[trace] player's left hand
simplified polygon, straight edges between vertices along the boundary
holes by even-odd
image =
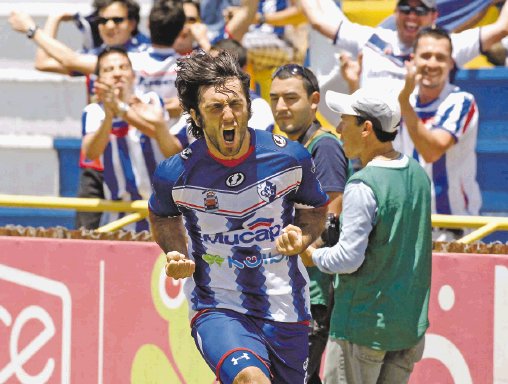
[[[290,224],[282,230],[282,234],[276,239],[276,245],[277,251],[284,255],[289,256],[297,255],[303,251],[306,247],[303,241],[303,236],[301,228]]]

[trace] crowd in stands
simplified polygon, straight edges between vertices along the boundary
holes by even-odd
[[[318,178],[332,202],[329,207],[330,223],[344,210],[345,232],[340,249],[326,248],[307,255],[314,269],[309,269],[318,289],[325,273],[353,274],[372,252],[368,235],[377,227],[377,188],[364,187],[368,182],[359,177],[344,186],[356,169],[369,165],[355,159],[392,160],[395,168],[404,168],[408,158],[416,159],[431,181],[431,199],[426,201],[433,213],[479,215],[481,198],[476,176],[476,138],[478,130],[478,110],[474,96],[453,85],[453,73],[480,53],[487,53],[492,62],[505,66],[508,43],[508,6],[498,1],[482,0],[401,0],[396,3],[393,15],[379,26],[373,27],[351,22],[341,10],[340,1],[328,0],[154,0],[148,18],[149,37],[139,31],[140,7],[136,0],[93,0],[93,13],[86,15],[64,13],[49,16],[44,26],[38,26],[29,14],[13,11],[8,19],[13,29],[24,34],[36,44],[35,69],[42,71],[87,77],[88,105],[83,106],[79,197],[94,197],[126,201],[150,198],[154,170],[160,161],[185,150],[195,139],[189,126],[192,117],[182,111],[175,85],[179,61],[200,50],[216,56],[222,49],[233,53],[242,69],[254,76],[265,70],[272,72],[269,100],[251,90],[251,114],[248,127],[281,133],[307,147],[316,164]],[[421,338],[428,324],[410,325],[418,330],[418,339],[408,338],[401,345],[383,344],[372,346],[370,335],[360,334],[350,345],[336,344],[336,340],[349,339],[346,331],[332,327],[333,334],[328,341],[327,356],[326,382],[341,382],[340,360],[345,358],[348,383],[376,382],[377,377],[403,377],[392,368],[405,356],[382,355],[375,368],[362,366],[348,349],[359,343],[381,351],[403,350],[413,358],[404,369],[409,373],[422,354]],[[318,366],[328,335],[331,312],[328,308],[330,279],[326,279],[326,284],[320,288],[321,297],[312,303],[312,314],[318,321],[314,325],[308,383],[319,383]],[[382,152],[370,157],[368,148],[354,149],[348,141],[344,147],[335,133],[324,130],[315,115],[324,104],[340,122],[338,130],[345,135],[355,127],[364,127],[364,132],[348,140],[367,141]],[[83,48],[76,52],[57,39],[60,23],[73,21],[83,34]],[[115,217],[92,213],[79,213],[75,227],[96,228]],[[470,27],[495,2],[500,16],[493,23],[480,27]],[[452,240],[463,236],[464,231],[434,228],[432,236],[437,240]],[[398,102],[391,110],[373,100],[381,91]],[[354,95],[354,104],[329,90]],[[313,244],[314,248],[335,245],[327,240]],[[149,228],[145,221],[134,224],[137,231]],[[336,78],[341,82],[343,89],[333,89]],[[379,190],[387,200],[391,191]],[[323,63],[331,63],[324,72]],[[319,44],[313,37],[319,33]]]

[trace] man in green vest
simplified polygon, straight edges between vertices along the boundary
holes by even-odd
[[[335,135],[323,129],[316,117],[317,107],[320,100],[320,92],[316,76],[308,69],[296,64],[290,64],[279,67],[274,73],[270,89],[270,103],[274,118],[280,128],[291,140],[300,142],[311,153],[315,166],[317,178],[330,199],[328,207],[329,223],[333,225],[342,208],[342,197],[348,173],[348,161],[345,156],[340,142]],[[332,276],[322,273],[315,267],[309,267],[308,271],[310,280],[311,312],[313,319],[309,334],[309,360],[306,380],[306,384],[321,384],[319,373],[323,352],[327,343],[331,304],[330,295]],[[320,238],[312,246],[317,247],[325,245],[324,241]],[[329,247],[336,242],[330,243],[330,239],[326,239]]]
[[[335,348],[337,357],[343,356],[345,381],[338,377],[326,377],[325,382],[345,382],[349,384],[406,383],[416,362],[420,360],[423,353],[425,332],[429,325],[428,310],[431,275],[431,204],[430,181],[422,167],[414,160],[394,150],[392,146],[400,121],[400,109],[396,99],[380,92],[361,89],[350,95],[327,91],[326,100],[329,107],[343,116],[338,129],[342,136],[346,157],[360,159],[363,168],[349,178],[345,189],[339,242],[331,248],[308,249],[300,255],[305,265],[316,265],[323,273],[339,273],[339,283],[335,290],[335,301],[331,320],[329,348]],[[301,240],[300,228],[288,225],[277,244],[278,251],[290,256]],[[327,361],[325,365],[342,363],[338,361]]]

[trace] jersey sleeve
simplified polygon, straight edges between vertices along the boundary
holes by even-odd
[[[453,49],[452,55],[455,62],[458,67],[462,67],[468,62],[476,57],[481,54],[480,33],[480,28],[472,28],[459,33],[455,33],[450,36],[452,41]]]
[[[316,173],[316,167],[309,152],[304,147],[298,143],[294,143],[293,150],[296,156],[298,156],[298,161],[302,171],[300,185],[295,194],[293,199],[296,205],[296,208],[301,209],[316,207],[320,207],[327,204],[329,199],[327,195],[323,190],[320,183],[317,178]]]
[[[440,106],[435,117],[432,127],[432,129],[444,129],[452,135],[457,142],[466,131],[470,124],[473,124],[477,121],[478,115],[476,104],[474,98],[471,94],[463,92],[456,92],[449,95],[446,99]]]
[[[173,188],[183,170],[179,154],[172,157],[161,162],[156,169],[153,178],[153,191],[148,203],[149,210],[158,216],[167,217],[179,216],[181,213],[172,196]]]
[[[312,257],[313,261],[320,271],[327,273],[337,273],[342,274],[355,272],[364,262],[369,236],[375,223],[377,212],[377,203],[372,189],[360,181],[355,180],[347,184],[343,200],[348,202],[344,206],[342,214],[342,224],[339,242],[330,248],[320,248],[313,252]]]
[[[340,24],[337,33],[334,43],[337,47],[344,49],[354,55],[356,55],[369,40],[375,32],[375,28],[354,23],[345,18]]]
[[[312,155],[316,168],[316,176],[325,192],[343,192],[346,184],[348,167],[348,161],[339,142],[333,138],[329,137],[322,137],[312,151]]]
[[[105,117],[105,113],[103,109],[97,103],[93,103],[86,106],[83,111],[82,116],[82,135],[85,136],[86,134],[93,133],[98,130],[102,123]]]

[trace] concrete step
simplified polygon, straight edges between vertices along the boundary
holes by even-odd
[[[86,102],[86,89],[85,80],[82,76],[74,78],[62,75],[41,72],[27,68],[31,65],[25,61],[14,62],[3,60],[0,65],[0,89],[3,95],[8,95],[0,105],[0,134],[10,134],[14,133],[27,134],[44,134],[54,136],[62,136],[81,137],[81,114]],[[17,63],[17,68],[12,67],[12,63]],[[10,68],[4,68],[9,63]]]

